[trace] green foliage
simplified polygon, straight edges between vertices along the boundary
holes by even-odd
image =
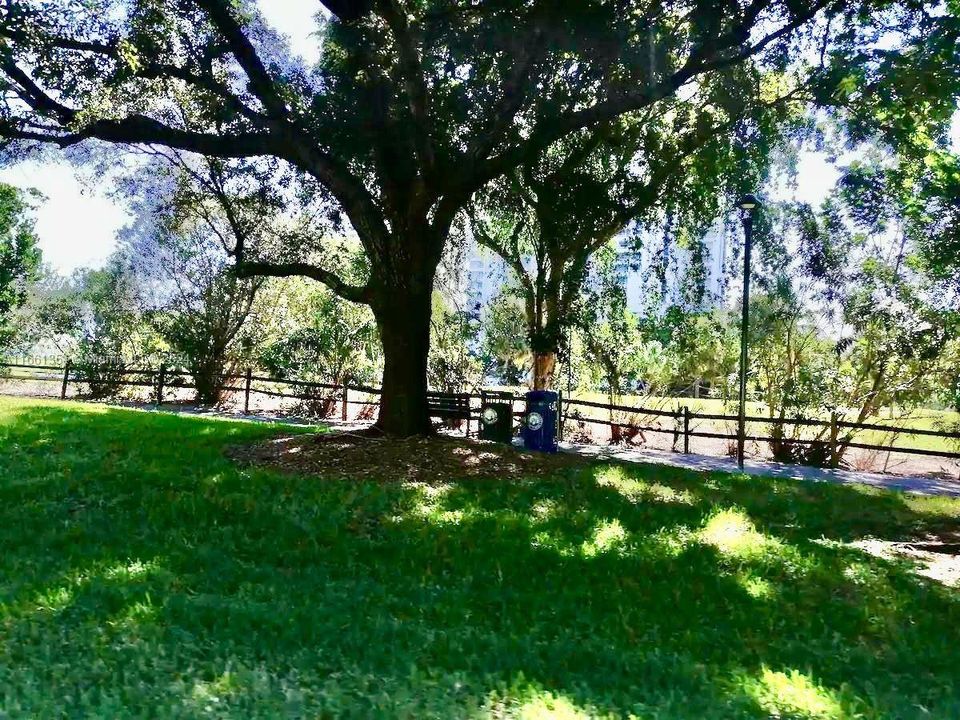
[[[80,324],[80,310],[77,300],[76,289],[70,279],[60,275],[48,267],[41,268],[40,277],[30,285],[26,301],[16,316],[15,349],[27,353],[39,347],[42,351],[53,351],[61,357],[69,357],[75,354]]]
[[[28,201],[29,194],[0,182],[0,351],[4,350],[15,341],[16,328],[13,313],[27,302],[29,284],[39,278],[41,255],[34,229],[32,209]]]
[[[518,296],[516,290],[509,286],[502,288],[483,311],[482,322],[481,358],[487,374],[491,374],[498,378],[503,384],[513,386],[522,384],[531,370],[529,343],[523,330],[526,325],[523,301]]]
[[[140,278],[140,282],[151,282],[164,288],[159,297],[149,304],[144,313],[150,326],[169,348],[163,360],[168,364],[181,364],[188,370],[195,389],[195,399],[199,405],[214,406],[222,401],[227,377],[238,373],[245,362],[249,362],[254,355],[257,342],[264,337],[269,326],[267,301],[263,296],[263,279],[251,280],[238,278],[228,267],[209,256],[209,249],[199,248],[169,237],[162,247],[161,259],[165,269],[152,278]]]
[[[425,428],[427,345],[433,283],[451,228],[476,192],[534,162],[552,163],[569,148],[611,128],[643,141],[636,165],[647,189],[666,187],[683,207],[708,210],[716,197],[717,177],[727,186],[752,184],[770,152],[785,100],[857,108],[861,119],[928,131],[944,116],[944,96],[956,90],[956,14],[953,2],[941,5],[864,0],[853,6],[816,0],[778,0],[759,4],[590,0],[575,3],[504,0],[490,5],[450,0],[328,1],[318,32],[319,60],[312,69],[293,56],[252,2],[124,0],[21,1],[0,15],[6,52],[0,70],[6,92],[0,101],[0,133],[11,156],[31,152],[40,144],[67,149],[91,141],[197,154],[235,174],[247,197],[308,208],[338,231],[349,222],[369,261],[369,277],[352,286],[323,260],[331,233],[287,227],[231,249],[250,275],[312,276],[345,298],[369,304],[380,322],[391,383],[382,406],[392,433],[420,432]],[[556,186],[557,198],[606,198],[591,168]],[[529,337],[536,346],[558,345],[560,311]],[[391,412],[413,396],[419,418]],[[233,194],[216,181],[207,190],[218,199]],[[413,363],[406,360],[411,336],[419,338]],[[571,277],[582,278],[582,259],[572,262]],[[694,167],[676,168],[701,149]],[[903,103],[890,113],[888,98]],[[277,193],[278,178],[292,182]],[[932,122],[910,122],[914,113]]]
[[[758,385],[771,417],[827,417],[832,411],[854,422],[867,422],[885,410],[904,413],[921,405],[932,406],[947,397],[954,378],[960,331],[960,287],[930,265],[924,238],[936,233],[936,223],[916,210],[921,199],[910,191],[911,160],[890,155],[873,146],[862,148],[862,159],[849,164],[836,187],[819,209],[793,204],[767,206],[757,239],[759,254],[754,272],[759,290],[751,302],[750,348],[752,381]],[[839,463],[844,451],[823,459],[827,428],[815,435],[813,445],[790,443],[804,434],[799,427],[787,438],[783,426],[775,426],[774,452],[780,459]]]
[[[120,256],[114,256],[103,270],[81,270],[73,280],[75,291],[73,301],[78,311],[76,315],[77,325],[73,328],[77,341],[74,363],[78,379],[86,385],[92,398],[106,398],[116,396],[122,390],[123,371],[135,367],[142,367],[157,357],[162,344],[140,311],[135,279]]]
[[[431,348],[428,357],[428,382],[430,387],[447,392],[474,392],[482,382],[482,368],[476,352],[477,335],[479,330],[479,319],[468,311],[454,307],[442,293],[435,291],[433,295],[433,308],[431,322]]]
[[[692,306],[702,303],[706,276],[704,250],[700,237],[732,206],[745,189],[759,184],[765,178],[772,151],[801,123],[802,115],[789,93],[769,102],[752,74],[734,72],[717,75],[701,85],[703,106],[675,100],[675,114],[623,118],[555,143],[538,158],[485,189],[469,213],[476,241],[499,255],[510,270],[525,303],[527,335],[533,353],[559,352],[566,330],[574,323],[594,256],[614,240],[637,251],[660,229],[668,252],[674,244],[690,252],[691,264],[683,279],[685,300]],[[667,267],[660,269],[665,284]]]
[[[954,529],[960,517],[958,500],[900,495],[865,488],[699,473],[659,466],[601,464],[519,482],[490,480],[416,486],[390,478],[309,479],[231,465],[224,447],[274,437],[276,427],[83,406],[0,399],[0,666],[0,712],[15,717],[183,717],[498,718],[569,717],[745,720],[771,717],[828,720],[950,720],[960,715],[960,671],[955,661],[960,613],[958,593],[916,576],[906,562],[879,560],[845,544],[865,537],[907,542]]]
[[[723,310],[702,311],[689,309],[678,305],[671,305],[661,314],[650,314],[641,319],[641,330],[644,341],[656,349],[656,355],[662,358],[657,364],[662,368],[657,375],[661,379],[660,386],[678,392],[688,392],[700,383],[717,396],[727,396],[727,380],[736,371],[739,354],[739,323],[734,314]]]
[[[616,267],[617,256],[614,247],[609,245],[594,256],[592,280],[587,286],[579,309],[578,328],[589,357],[601,369],[603,382],[613,402],[618,403],[625,379],[638,380],[638,359],[636,355],[640,345],[639,330],[637,319],[627,308],[625,288]]]
[[[277,292],[277,301],[271,311],[278,315],[276,337],[260,351],[259,361],[273,376],[336,384],[376,382],[382,362],[374,318],[368,309],[340,298],[322,287],[297,280],[284,282]]]

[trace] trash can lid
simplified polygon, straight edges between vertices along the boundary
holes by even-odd
[[[540,401],[553,402],[558,399],[558,393],[554,391],[544,390],[534,390],[526,393],[525,397],[527,401]]]

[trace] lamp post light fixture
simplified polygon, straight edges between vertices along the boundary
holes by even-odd
[[[739,395],[738,450],[737,454],[738,466],[742,469],[744,465],[746,429],[746,406],[748,350],[749,303],[751,254],[752,250],[752,237],[754,213],[760,203],[754,194],[743,195],[739,205],[743,212],[742,217],[745,238],[744,251],[742,311],[741,334],[741,347],[739,375]]]

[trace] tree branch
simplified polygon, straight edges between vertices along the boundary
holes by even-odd
[[[337,17],[342,21],[348,23],[355,22],[365,16],[371,11],[373,4],[373,0],[320,0],[321,4],[333,15]]]
[[[0,62],[0,67],[15,84],[14,90],[20,98],[36,112],[45,115],[53,115],[62,124],[66,124],[72,121],[76,114],[75,110],[56,101],[41,89],[32,79],[29,75],[12,61],[9,56],[5,56]]]
[[[232,158],[271,155],[284,159],[324,182],[346,211],[363,242],[383,242],[388,232],[375,201],[361,181],[340,162],[308,141],[286,121],[269,122],[269,132],[250,132],[221,135],[183,130],[169,126],[145,115],[131,115],[123,118],[96,120],[76,130],[65,129],[77,118],[78,111],[58,103],[38,86],[23,70],[7,59],[0,62],[0,67],[20,90],[19,94],[33,111],[42,115],[54,115],[62,128],[28,129],[10,121],[5,122],[0,133],[8,138],[54,144],[62,148],[70,147],[88,139],[127,144],[158,145],[215,157]],[[148,67],[159,77],[171,69],[154,65]],[[176,78],[182,69],[174,68]]]
[[[275,154],[275,140],[272,136],[261,133],[242,133],[231,135],[217,135],[176,129],[151,118],[141,115],[132,115],[125,118],[98,120],[75,132],[58,133],[52,130],[48,133],[25,131],[10,125],[0,133],[14,139],[26,139],[49,143],[65,148],[89,139],[95,139],[124,144],[157,144],[176,149],[217,157],[232,158],[247,157],[264,154]]]
[[[234,270],[238,277],[244,278],[257,276],[280,277],[288,277],[301,276],[310,278],[324,284],[340,297],[356,303],[367,304],[371,302],[372,296],[369,285],[361,287],[348,284],[334,273],[308,263],[297,262],[285,263],[251,262],[242,261],[237,263]]]
[[[435,155],[430,133],[431,125],[429,115],[429,99],[420,56],[416,48],[411,30],[402,9],[397,7],[395,0],[379,0],[379,13],[387,23],[396,41],[413,124],[413,130],[416,150],[427,175],[432,176],[435,165]]]
[[[276,81],[271,77],[255,49],[231,10],[232,3],[228,0],[197,0],[198,4],[205,9],[216,29],[223,35],[232,53],[250,81],[250,90],[263,104],[269,114],[277,119],[285,119],[289,117],[289,110],[277,90]]]
[[[494,252],[507,263],[516,276],[523,288],[528,301],[532,302],[536,294],[531,280],[524,267],[518,248],[519,238],[525,228],[525,221],[521,219],[514,226],[509,242],[510,247],[497,241],[487,233],[482,224],[476,217],[472,209],[468,209],[468,214],[474,236],[478,243]]]
[[[742,39],[750,18],[754,18],[768,3],[764,0],[755,0],[742,21],[735,29],[722,36],[720,41],[698,48],[691,53],[684,65],[661,83],[610,97],[591,106],[549,121],[542,121],[524,142],[488,160],[480,162],[473,174],[471,187],[477,188],[537,154],[557,140],[575,131],[613,119],[632,111],[641,110],[675,94],[677,90],[695,77],[730,66],[760,53],[772,43],[791,33],[814,18],[818,13],[837,0],[819,0],[806,11],[779,28],[770,32],[753,44],[731,54],[723,54],[733,48],[742,47]]]
[[[523,90],[529,85],[528,79],[535,64],[535,60],[543,47],[543,31],[538,27],[534,29],[533,38],[527,38],[523,45],[520,57],[514,61],[511,72],[503,84],[500,101],[491,114],[489,120],[469,145],[468,156],[477,159],[485,158],[494,148],[520,110],[528,94]]]
[[[262,126],[269,123],[269,118],[247,106],[228,86],[217,80],[211,75],[197,75],[187,68],[173,65],[151,62],[136,73],[137,77],[148,79],[164,79],[169,78],[176,79],[200,89],[208,92],[224,101],[228,106],[240,115],[253,122]]]

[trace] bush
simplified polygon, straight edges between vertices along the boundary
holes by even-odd
[[[88,396],[94,399],[106,399],[115,397],[122,390],[127,364],[120,357],[106,358],[99,358],[87,356],[83,356],[73,363],[76,379],[88,387]]]

